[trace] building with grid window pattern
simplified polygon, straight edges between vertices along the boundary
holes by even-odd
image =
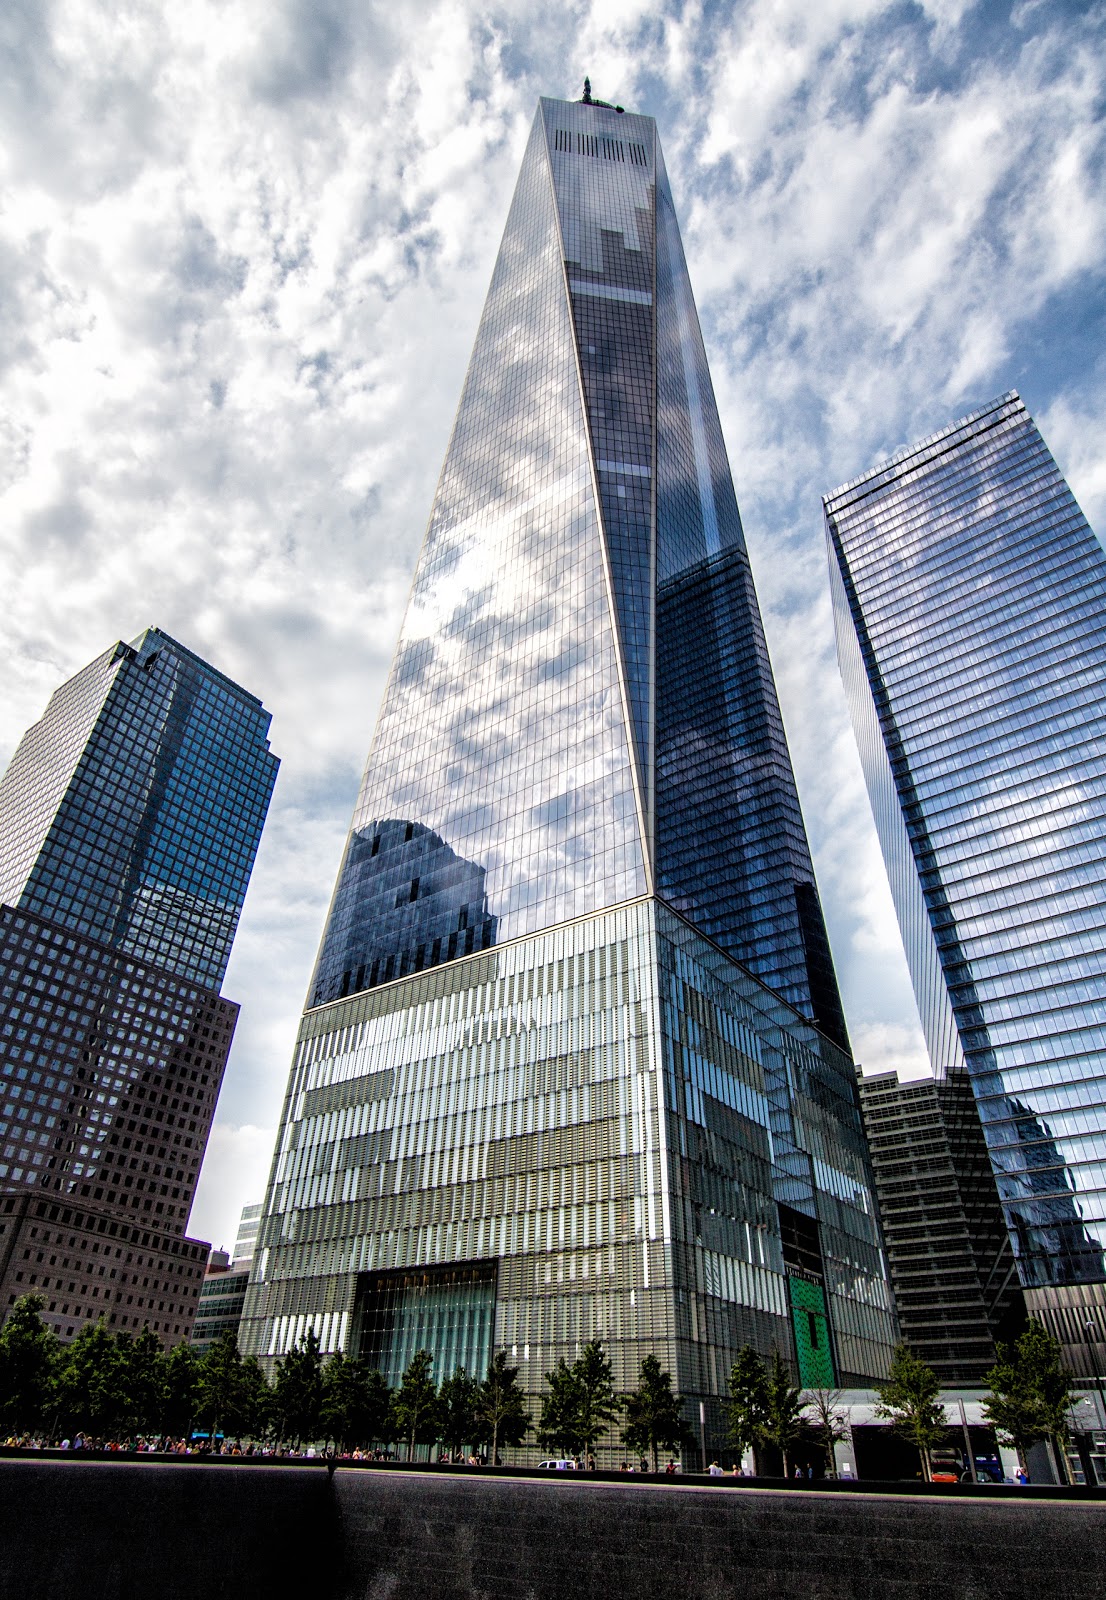
[[[1106,558],[1019,397],[1012,392],[830,495],[825,504],[839,653],[845,684],[932,1062],[938,1075],[968,1067],[1027,1307],[1061,1337],[1075,1372],[1106,1371],[1106,871],[1106,783],[1102,753],[1106,721]]]
[[[654,121],[598,104],[542,100],[529,140],[455,422],[300,1030],[243,1322],[244,1346],[271,1360],[313,1328],[326,1349],[360,1350],[394,1378],[421,1339],[435,1350],[439,1378],[459,1355],[481,1372],[494,1346],[506,1347],[535,1393],[551,1365],[597,1334],[609,1343],[619,1385],[634,1383],[642,1356],[656,1351],[687,1394],[717,1408],[736,1349],[747,1341],[792,1352],[805,1378],[881,1373],[893,1330],[852,1063],[705,355]]]
[[[961,1068],[940,1076],[900,1082],[894,1071],[867,1075],[860,1082],[862,1112],[872,1160],[888,1264],[902,1336],[915,1354],[930,1365],[945,1385],[983,1385],[996,1359],[996,1341],[1013,1339],[1025,1323],[1024,1301],[969,1078]]]
[[[0,1309],[28,1291],[43,1294],[48,1322],[65,1338],[101,1313],[119,1331],[150,1326],[168,1340],[189,1334],[208,1248],[184,1235],[238,1009],[218,993],[278,767],[267,743],[269,715],[255,698],[157,629],[112,647],[54,693],[43,719],[26,733],[0,783]]]

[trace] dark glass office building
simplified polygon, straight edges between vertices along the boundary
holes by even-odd
[[[148,1324],[170,1341],[190,1331],[208,1246],[183,1236],[238,1011],[219,991],[277,771],[266,738],[270,717],[256,699],[160,631],[151,628],[132,644],[116,644],[54,693],[43,719],[25,734],[0,784],[0,1310],[28,1291],[43,1294],[48,1320],[65,1337],[101,1312],[120,1331]]]
[[[1012,392],[825,498],[839,657],[933,1066],[939,1075],[967,1064],[1028,1308],[1060,1336],[1076,1371],[1106,1371],[1106,837],[1106,558],[1019,397]]]
[[[862,1112],[870,1148],[892,1287],[902,1335],[914,1352],[931,1366],[946,1386],[981,1386],[996,1359],[996,1341],[1015,1337],[1026,1321],[1023,1297],[969,1077],[962,1068],[940,1077],[901,1082],[894,1072],[864,1076],[860,1085]]]
[[[657,1351],[689,1395],[718,1397],[740,1343],[791,1350],[805,1376],[880,1372],[893,1331],[853,1067],[675,211],[653,120],[594,103],[542,101],[531,133],[469,368],[301,1027],[243,1327],[248,1346],[272,1358],[313,1327],[327,1348],[361,1349],[393,1373],[418,1338],[432,1342],[440,1375],[459,1350],[474,1369],[505,1346],[535,1392],[552,1363],[598,1334],[611,1346],[619,1383],[635,1382],[641,1356]]]

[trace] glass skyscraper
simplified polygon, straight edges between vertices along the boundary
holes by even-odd
[[[938,1075],[968,1068],[1028,1308],[1062,1338],[1075,1370],[1103,1372],[1106,1355],[1106,878],[1106,774],[1102,754],[1106,717],[1106,558],[1019,397],[1012,392],[838,490],[825,500],[839,657],[932,1063]]]
[[[435,1349],[439,1377],[457,1357],[481,1371],[494,1345],[508,1348],[535,1392],[549,1366],[598,1334],[611,1344],[619,1383],[635,1382],[641,1355],[658,1352],[689,1395],[718,1396],[740,1343],[792,1350],[807,1377],[881,1372],[893,1330],[852,1063],[723,440],[655,123],[598,103],[542,100],[530,136],[444,465],[300,1030],[243,1326],[246,1346],[272,1358],[313,1327],[327,1349],[362,1350],[394,1378],[420,1340]]]
[[[189,1332],[208,1247],[183,1237],[238,1010],[219,993],[278,767],[266,741],[270,717],[258,700],[165,634],[151,628],[131,644],[117,643],[55,692],[41,720],[26,733],[0,782],[0,1314],[24,1292],[43,1293],[48,1318],[64,1337],[100,1312],[121,1330],[150,1325],[169,1340]]]

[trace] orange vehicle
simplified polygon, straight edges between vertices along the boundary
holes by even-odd
[[[970,1477],[970,1473],[966,1472],[961,1451],[952,1447],[940,1447],[930,1452],[930,1480],[935,1483],[946,1482],[956,1483]]]

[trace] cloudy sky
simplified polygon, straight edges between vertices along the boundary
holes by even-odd
[[[537,95],[576,96],[586,71],[599,95],[656,116],[679,208],[857,1056],[867,1068],[924,1066],[920,1034],[835,666],[819,496],[894,450],[1011,387],[1020,389],[1096,529],[1106,529],[1104,286],[1106,13],[1098,3],[843,0],[601,1],[463,0],[118,0],[6,0],[0,29],[0,762],[59,682],[115,640],[156,622],[264,698],[283,766],[225,989],[244,1006],[192,1223],[201,1236],[230,1244],[240,1206],[262,1195],[298,1016],[454,408]]]

